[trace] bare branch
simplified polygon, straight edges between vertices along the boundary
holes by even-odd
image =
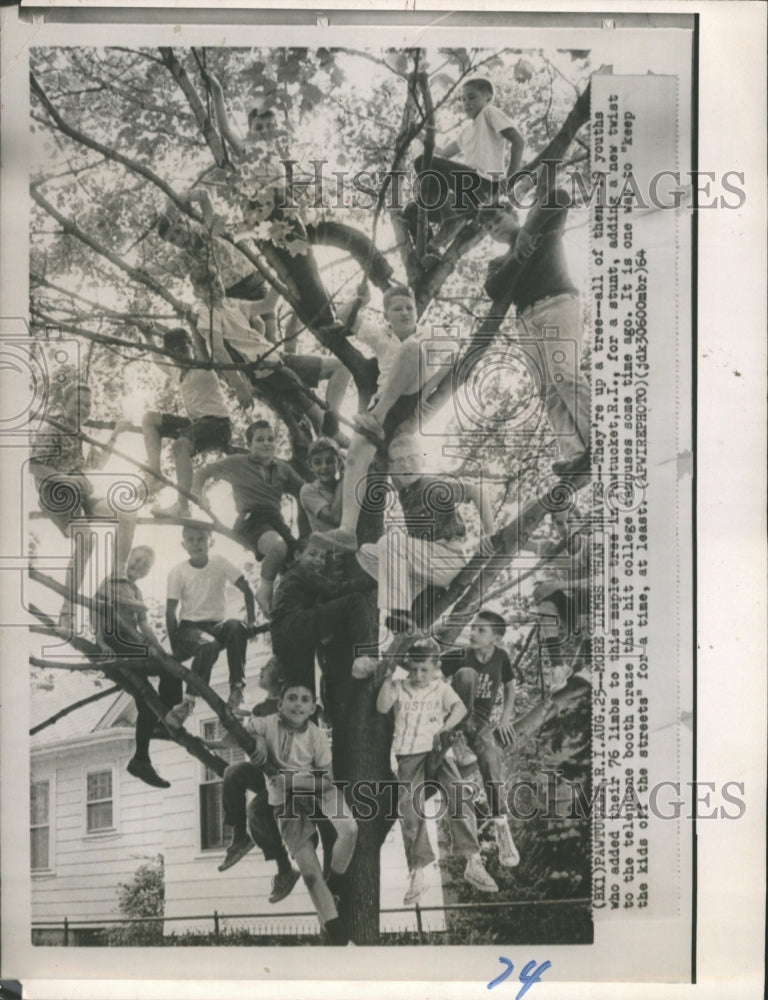
[[[96,239],[85,232],[59,212],[38,190],[32,189],[30,193],[34,201],[61,225],[65,233],[74,236],[96,253],[103,257],[120,270],[127,274],[136,282],[144,285],[167,302],[192,326],[196,326],[195,312],[169,293],[166,288],[157,282],[144,270],[135,268],[127,264]]]
[[[62,718],[78,709],[116,693],[123,689],[118,685],[113,685],[90,696],[79,700],[62,709],[42,722],[30,728],[28,735],[32,736],[54,724]],[[30,657],[30,663],[47,668],[52,668],[56,664]]]
[[[230,165],[229,157],[222,138],[212,122],[186,72],[176,56],[172,48],[160,46],[159,50],[162,61],[186,97],[192,110],[202,135],[212,154],[217,166],[222,167]]]
[[[74,141],[99,153],[107,159],[118,163],[154,184],[171,200],[183,210],[188,211],[182,198],[158,175],[154,171],[90,137],[66,123],[48,98],[33,72],[29,72],[32,92],[37,96],[60,132],[66,135]]]

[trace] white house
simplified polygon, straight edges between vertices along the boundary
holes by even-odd
[[[117,884],[128,881],[143,861],[159,853],[165,858],[165,918],[165,934],[194,928],[212,932],[214,910],[220,915],[220,926],[245,926],[271,933],[311,933],[318,927],[309,895],[300,881],[289,897],[273,907],[267,900],[275,868],[256,849],[226,873],[217,872],[230,832],[224,828],[221,801],[221,779],[172,741],[154,740],[150,749],[156,770],[172,784],[170,790],[152,789],[127,773],[126,765],[133,752],[135,704],[125,693],[118,693],[82,707],[31,737],[31,798],[32,922],[103,921],[119,919]],[[57,673],[54,691],[33,690],[31,718],[33,728],[63,708],[95,692],[93,675]],[[400,908],[408,879],[399,827],[396,823],[381,851],[381,909]],[[216,738],[219,720],[200,698],[185,727],[203,738]],[[248,705],[264,697],[255,680],[265,652],[249,657],[246,674]],[[381,916],[381,931],[416,928],[414,910]],[[430,887],[422,900],[423,905],[440,905],[443,899],[439,873],[435,866],[429,871]],[[226,698],[226,668],[223,656],[213,671],[214,688]],[[443,929],[443,914],[424,913],[424,928]],[[60,942],[61,929],[35,933],[40,943]],[[84,931],[75,927],[69,931],[70,944],[85,939]],[[269,914],[262,919],[244,919],[250,914]],[[221,755],[234,759],[233,751],[217,751]],[[436,844],[436,829],[429,831]]]

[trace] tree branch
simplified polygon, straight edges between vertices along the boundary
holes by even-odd
[[[109,160],[119,163],[128,169],[154,184],[171,200],[182,210],[186,210],[184,201],[162,178],[149,168],[127,157],[113,149],[93,139],[65,122],[48,97],[32,71],[30,71],[30,78],[31,90],[38,98],[55,124],[58,130],[79,144],[96,151]],[[200,216],[195,216],[199,222]]]
[[[30,728],[28,735],[32,736],[55,723],[67,715],[89,704],[102,699],[123,689],[118,685],[113,685],[90,696],[79,700],[62,709],[42,722]],[[30,663],[47,668],[52,668],[57,665],[30,657]],[[94,668],[89,664],[90,669]]]
[[[162,61],[186,97],[194,115],[201,133],[212,154],[217,166],[222,167],[230,165],[229,157],[222,138],[207,113],[199,97],[186,72],[171,47],[158,47]]]
[[[96,253],[103,257],[120,270],[127,274],[136,282],[144,285],[171,305],[184,320],[196,329],[196,319],[194,310],[186,306],[172,295],[161,285],[148,275],[146,271],[132,267],[123,261],[97,240],[83,231],[74,223],[61,214],[39,191],[33,188],[30,193],[34,201],[62,226],[65,233],[73,236]]]

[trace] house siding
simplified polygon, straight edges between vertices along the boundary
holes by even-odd
[[[146,793],[151,791],[129,776],[124,769],[132,752],[133,730],[121,727],[110,741],[77,750],[33,753],[31,764],[31,780],[51,780],[50,822],[51,873],[32,873],[32,921],[57,921],[65,918],[104,920],[118,918],[118,883],[128,881],[145,858],[163,852],[162,829],[148,819],[152,806]],[[86,776],[88,771],[109,769],[113,771],[113,812],[114,830],[89,834],[86,830]]]
[[[99,742],[89,746],[76,746],[88,732],[32,749],[31,780],[51,780],[50,825],[50,872],[32,874],[32,921],[109,920],[118,919],[118,885],[129,880],[144,859],[163,853],[165,865],[165,917],[178,918],[163,925],[167,934],[193,929],[212,932],[214,911],[224,915],[259,913],[270,915],[262,920],[234,920],[232,926],[247,926],[274,933],[312,933],[319,927],[316,917],[291,917],[315,909],[301,880],[288,898],[275,905],[267,903],[275,868],[256,848],[229,872],[216,871],[224,855],[223,849],[202,851],[200,841],[199,791],[204,766],[172,741],[153,740],[151,751],[156,770],[172,784],[168,790],[153,789],[127,774],[126,765],[133,752],[133,727],[125,712],[99,711],[105,728],[93,735]],[[87,771],[113,767],[114,831],[86,834],[86,779]],[[381,908],[400,908],[409,877],[398,824],[394,825],[381,851]],[[416,929],[414,910],[381,917],[382,931]],[[427,889],[422,904],[439,906],[443,899],[439,872],[433,867],[427,871]],[[212,719],[211,709],[202,700],[185,725],[190,733],[201,735],[203,722]],[[443,929],[443,913],[423,914],[425,929]],[[253,676],[248,677],[250,693],[258,690]],[[433,845],[437,843],[435,824],[429,823]],[[217,690],[226,697],[227,690],[217,684]]]

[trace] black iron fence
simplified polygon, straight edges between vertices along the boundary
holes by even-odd
[[[161,939],[165,933],[165,925],[174,923],[196,924],[210,921],[210,930],[201,931],[213,944],[230,943],[231,932],[245,929],[250,935],[258,937],[320,937],[320,927],[314,911],[303,911],[277,916],[273,913],[223,913],[215,909],[213,913],[170,917],[150,917],[102,919],[92,920],[66,917],[57,921],[45,921],[37,920],[32,922],[32,944],[67,946],[108,943],[106,937],[112,929],[137,927],[152,931]],[[440,905],[387,908],[380,910],[381,915],[413,914],[417,928],[401,926],[399,933],[412,933],[420,944],[425,943],[427,934],[442,933],[425,927],[424,915],[433,912],[460,913],[528,908],[576,907],[589,910],[592,902],[590,898],[567,898],[484,902],[480,903],[448,903]],[[233,927],[232,921],[261,921],[246,927]]]

